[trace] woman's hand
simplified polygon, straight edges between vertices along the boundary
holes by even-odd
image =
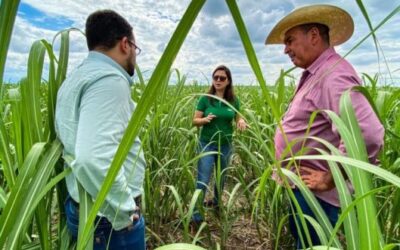
[[[248,129],[248,125],[243,118],[240,118],[237,122],[236,124],[238,129],[241,131],[244,131],[247,127]]]
[[[195,113],[192,123],[195,126],[200,127],[211,122],[215,117],[216,119],[216,115],[214,115],[211,113],[204,117],[203,116],[204,113],[201,111],[196,110]]]
[[[209,115],[201,119],[204,121],[204,124],[207,124],[211,122],[215,117],[216,119],[216,115],[215,115],[211,113],[209,114],[207,114]]]

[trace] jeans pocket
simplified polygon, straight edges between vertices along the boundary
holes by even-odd
[[[98,232],[97,229],[94,235],[93,244],[93,249],[106,249],[108,242],[107,237],[108,239],[109,234],[109,232],[107,236],[107,232],[103,231]]]
[[[67,227],[71,234],[73,238],[77,238],[78,234],[79,224],[79,211],[77,207],[75,205],[72,200],[72,198],[68,197],[65,203],[65,211],[67,219],[66,218]]]
[[[117,234],[128,234],[136,230],[141,227],[144,227],[144,220],[143,216],[140,216],[140,218],[134,221],[133,222],[132,224],[120,230],[114,232]]]
[[[134,224],[127,227],[121,230],[116,231],[112,229],[111,225],[109,223],[110,227],[103,225],[106,228],[95,228],[93,243],[94,241],[93,250],[118,249],[126,249],[145,250],[145,228],[144,219],[142,216],[140,219],[135,221]]]
[[[131,249],[144,250],[146,249],[145,244],[145,227],[144,218],[141,216],[138,220],[134,221],[133,224],[121,230],[117,231],[113,231],[112,242],[111,240],[110,248],[113,247],[113,249]]]

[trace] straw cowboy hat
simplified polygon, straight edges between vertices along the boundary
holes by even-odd
[[[333,46],[341,44],[348,40],[354,32],[354,24],[351,16],[344,10],[335,6],[329,5],[314,5],[310,6],[302,7],[295,10],[279,21],[266,38],[265,44],[284,44],[284,36],[287,31],[296,26],[309,23],[318,23],[323,24],[329,27],[330,46]]]

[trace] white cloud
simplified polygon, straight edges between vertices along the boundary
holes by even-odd
[[[143,71],[149,75],[156,66],[167,44],[190,2],[189,0],[141,0],[137,1],[121,0],[108,1],[104,0],[91,1],[76,0],[72,1],[48,0],[23,0],[21,4],[27,4],[40,11],[50,18],[68,19],[72,26],[83,30],[86,18],[90,13],[98,9],[114,9],[126,18],[133,26],[137,41],[143,52],[138,58],[138,63]],[[243,48],[228,9],[224,0],[208,0],[195,22],[177,57],[173,66],[188,76],[189,81],[195,79],[204,83],[204,74],[208,77],[216,65],[223,63],[232,69],[234,80],[239,83],[249,83],[254,82],[255,77],[251,70]],[[276,22],[295,7],[321,2],[316,0],[286,0],[258,1],[238,0],[239,7],[257,55],[263,73],[268,83],[274,83],[282,68],[287,69],[292,67],[290,60],[283,53],[283,46],[264,46],[265,38]],[[5,79],[17,80],[26,74],[26,66],[30,45],[37,39],[44,39],[51,41],[56,32],[33,25],[27,16],[21,13],[17,16],[6,66]],[[392,75],[395,80],[400,81],[400,66],[399,57],[396,53],[400,45],[398,41],[400,31],[392,27],[400,21],[398,14],[386,25],[377,32],[381,47],[390,66],[390,71],[395,71]],[[384,61],[378,62],[373,42],[370,39],[354,51],[348,58],[360,72],[388,74]],[[346,44],[337,48],[341,54],[345,54],[363,37],[369,33],[369,29],[364,18],[355,1],[335,0],[328,0],[323,3],[336,5],[346,9],[355,20],[356,28],[354,35]],[[396,1],[386,1],[372,0],[363,2],[375,27],[386,15],[396,7]],[[85,57],[87,50],[84,38],[76,32],[72,32],[71,37],[69,70],[73,68]]]

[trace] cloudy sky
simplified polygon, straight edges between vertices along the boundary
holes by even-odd
[[[21,0],[13,32],[5,70],[4,80],[15,82],[26,74],[26,67],[30,46],[35,40],[44,39],[51,41],[57,32],[65,28],[74,27],[84,30],[85,18],[92,12],[99,9],[112,9],[120,13],[132,24],[138,45],[142,48],[142,53],[137,60],[147,79],[158,62],[172,34],[190,2],[189,0],[71,0]],[[233,71],[233,79],[236,84],[256,84],[254,75],[251,70],[234,24],[224,0],[208,0],[202,9],[180,51],[173,66],[188,76],[189,83],[194,80],[206,83],[214,67],[220,64],[226,64]],[[355,32],[352,38],[345,44],[336,48],[342,56],[370,32],[355,0],[328,0],[324,1],[304,0],[237,0],[238,4],[266,79],[268,83],[274,83],[281,69],[289,69],[292,65],[288,57],[283,55],[283,45],[263,45],[267,34],[280,19],[295,8],[315,3],[333,4],[342,8],[349,12],[355,21]],[[380,56],[378,56],[371,37],[347,57],[359,73],[380,74],[382,84],[400,84],[400,14],[397,14],[377,32],[380,46]],[[363,0],[374,27],[400,4],[400,0]],[[84,37],[76,31],[71,36],[69,71],[88,54]],[[298,70],[293,74],[296,76],[302,71]]]

